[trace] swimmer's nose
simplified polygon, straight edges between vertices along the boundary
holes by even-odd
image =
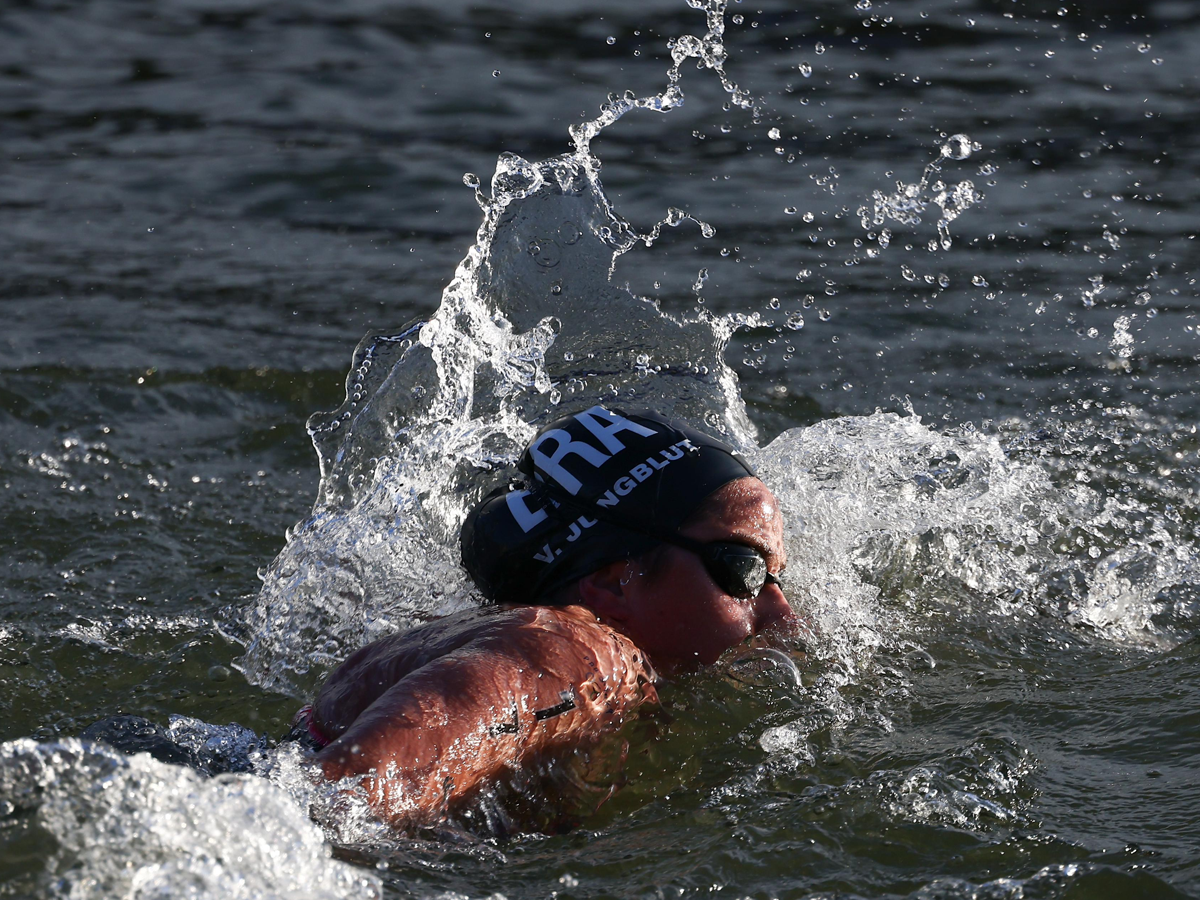
[[[754,629],[756,633],[775,627],[786,626],[795,622],[797,617],[781,588],[776,582],[765,585],[754,601],[754,608],[755,618]]]

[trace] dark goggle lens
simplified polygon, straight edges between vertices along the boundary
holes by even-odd
[[[777,579],[769,573],[765,559],[753,548],[739,544],[719,542],[706,545],[701,555],[706,569],[718,586],[729,595],[745,599],[757,596],[767,583],[778,583]]]

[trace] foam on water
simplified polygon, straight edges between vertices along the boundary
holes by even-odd
[[[935,432],[914,416],[878,413],[872,416],[835,419],[785,432],[753,456],[757,468],[781,500],[785,513],[790,560],[786,584],[813,616],[831,654],[846,662],[862,658],[885,642],[884,634],[919,634],[921,621],[901,613],[913,604],[881,603],[881,594],[914,601],[919,611],[930,597],[966,592],[986,600],[991,615],[1053,614],[1118,640],[1165,645],[1187,636],[1155,622],[1171,589],[1194,585],[1199,575],[1189,535],[1169,514],[1133,497],[1109,496],[1090,484],[1102,461],[1084,458],[1066,481],[1045,463],[1065,456],[1079,437],[1022,433],[1007,447],[998,436],[967,430]],[[1026,448],[1040,444],[1036,458]]]
[[[332,858],[321,831],[281,789],[262,777],[226,774],[206,779],[191,769],[162,763],[143,753],[128,757],[100,745],[70,740],[45,745],[26,739],[0,745],[0,802],[7,812],[26,815],[57,844],[45,876],[45,888],[51,895],[78,900],[115,897],[312,898],[380,897],[380,883],[371,875]]]
[[[1026,814],[1034,793],[1029,778],[1034,767],[1028,754],[1008,742],[993,739],[974,743],[957,751],[906,769],[877,769],[863,777],[852,777],[839,784],[817,784],[805,791],[805,805],[839,811],[834,814],[845,819],[848,831],[877,829],[881,822],[892,824],[941,825],[964,830],[985,831],[996,826],[1015,827],[1032,825]],[[764,734],[762,744],[771,756],[767,764],[752,771],[741,783],[725,784],[711,795],[708,805],[724,805],[740,797],[759,799],[767,782],[790,769],[812,766],[815,761],[809,749],[787,728],[779,725]]]

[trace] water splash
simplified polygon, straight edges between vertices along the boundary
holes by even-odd
[[[789,563],[786,584],[795,601],[811,614],[821,639],[820,654],[847,667],[848,680],[857,680],[881,647],[895,651],[922,631],[920,620],[908,616],[935,595],[979,597],[987,614],[1010,619],[1031,614],[1049,616],[1115,641],[1161,648],[1186,638],[1192,620],[1188,611],[1200,577],[1189,527],[1170,509],[1127,495],[1110,495],[1098,485],[1110,465],[1099,448],[1134,444],[1134,439],[1090,429],[1020,434],[1011,445],[969,429],[944,433],[929,429],[917,417],[878,413],[872,416],[836,419],[785,432],[752,457],[757,468],[779,498],[785,514]],[[1185,611],[1175,627],[1176,603]],[[1154,493],[1161,497],[1167,488],[1156,484]]]
[[[233,623],[229,630],[245,634],[249,647],[240,664],[252,682],[301,695],[350,650],[373,638],[470,604],[476,599],[458,560],[457,535],[464,513],[488,489],[512,475],[512,462],[540,422],[602,401],[653,408],[688,419],[747,449],[756,436],[723,350],[735,327],[753,324],[745,317],[726,320],[703,312],[688,320],[664,316],[651,302],[611,283],[616,258],[638,244],[651,245],[665,226],[676,227],[692,217],[676,208],[645,234],[614,212],[601,184],[589,141],[635,107],[668,110],[682,102],[679,67],[690,58],[716,73],[737,106],[753,105],[724,72],[724,0],[688,0],[707,15],[707,33],[674,38],[668,89],[652,98],[610,98],[598,118],[572,128],[575,151],[540,163],[501,153],[487,195],[477,176],[465,176],[483,212],[483,222],[432,317],[394,334],[368,335],[356,349],[341,408],[311,417],[308,427],[320,460],[321,481],[312,516],[288,534],[288,544],[263,575],[264,585],[243,626]],[[649,357],[664,361],[651,367],[637,362]],[[715,231],[698,221],[704,235]]]
[[[1018,461],[995,437],[932,431],[912,415],[840,419],[786,433],[760,451],[724,349],[734,329],[764,324],[750,316],[673,318],[611,281],[615,258],[689,218],[676,208],[650,231],[642,234],[614,211],[604,191],[589,141],[631,109],[677,106],[679,63],[693,57],[717,72],[735,100],[719,50],[721,2],[696,3],[709,16],[706,36],[675,40],[668,90],[643,101],[627,96],[572,132],[575,151],[539,163],[502,153],[486,193],[479,177],[465,177],[484,214],[474,243],[460,263],[435,315],[394,334],[370,335],[358,345],[340,409],[312,417],[308,426],[320,459],[321,483],[312,516],[288,535],[288,544],[264,574],[264,586],[246,618],[247,652],[241,663],[252,682],[302,695],[351,650],[377,637],[471,604],[477,600],[458,560],[457,535],[461,518],[482,493],[511,476],[514,457],[541,421],[601,401],[650,406],[688,419],[751,453],[788,514],[791,581],[799,603],[811,611],[825,656],[839,663],[817,694],[834,708],[839,688],[862,678],[878,651],[912,639],[919,630],[893,600],[927,596],[929,584],[944,583],[991,600],[1000,615],[1026,605],[1124,639],[1156,641],[1157,594],[1194,579],[1184,539],[1159,517],[1153,529],[1117,545],[1099,540],[1128,518],[1154,515],[1110,500],[1081,482],[1060,483],[1045,462]],[[946,163],[966,159],[979,147],[965,135],[953,135],[916,182],[860,211],[865,223],[918,222],[930,203],[940,210],[941,247],[950,247],[949,222],[980,198],[969,181],[950,189],[935,179]],[[1144,560],[1161,546],[1175,549],[1150,566]],[[1064,571],[1076,588],[1060,591]],[[877,241],[885,247],[891,234],[882,228]],[[805,327],[798,314],[787,327]]]
[[[936,206],[940,213],[937,221],[938,241],[929,245],[931,250],[938,246],[947,251],[953,245],[949,225],[964,212],[985,198],[969,178],[952,185],[934,177],[941,175],[944,160],[962,161],[981,149],[981,145],[963,134],[954,134],[941,145],[938,156],[925,167],[919,180],[913,183],[897,182],[895,191],[889,194],[876,190],[872,192],[873,203],[870,207],[862,206],[857,210],[864,231],[881,226],[890,220],[906,226],[920,225],[930,205]],[[887,247],[888,239],[880,239],[880,247]]]
[[[164,764],[143,753],[128,758],[101,745],[69,740],[43,745],[24,739],[0,745],[0,804],[9,812],[31,817],[58,845],[47,866],[43,888],[49,895],[82,900],[117,897],[301,898],[316,900],[381,897],[381,886],[374,876],[332,859],[322,834],[284,792],[265,779],[247,775],[222,775],[208,780],[190,769]]]
[[[684,96],[680,83],[682,65],[689,59],[696,59],[699,65],[716,73],[734,105],[752,111],[756,120],[760,112],[751,96],[730,79],[724,69],[727,53],[722,41],[725,29],[725,12],[728,0],[687,0],[689,7],[705,12],[708,30],[704,36],[683,35],[672,38],[668,43],[672,58],[672,66],[667,70],[668,86],[661,93],[642,98],[629,91],[621,96],[610,94],[598,117],[572,126],[569,130],[574,144],[576,159],[591,159],[590,142],[604,129],[634,109],[647,109],[666,112],[683,104]]]
[[[1113,335],[1109,343],[1109,348],[1113,356],[1113,366],[1124,371],[1129,371],[1131,367],[1131,358],[1134,352],[1135,340],[1129,330],[1136,313],[1118,316],[1114,323]]]

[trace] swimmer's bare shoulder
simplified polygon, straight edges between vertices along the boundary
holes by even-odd
[[[429,823],[510,767],[529,766],[544,758],[588,748],[616,731],[641,706],[657,702],[654,672],[639,647],[581,606],[490,607],[453,616],[367,646],[349,658],[329,680],[314,702],[313,721],[333,741],[316,755],[328,779],[361,776],[379,814],[401,825]]]

